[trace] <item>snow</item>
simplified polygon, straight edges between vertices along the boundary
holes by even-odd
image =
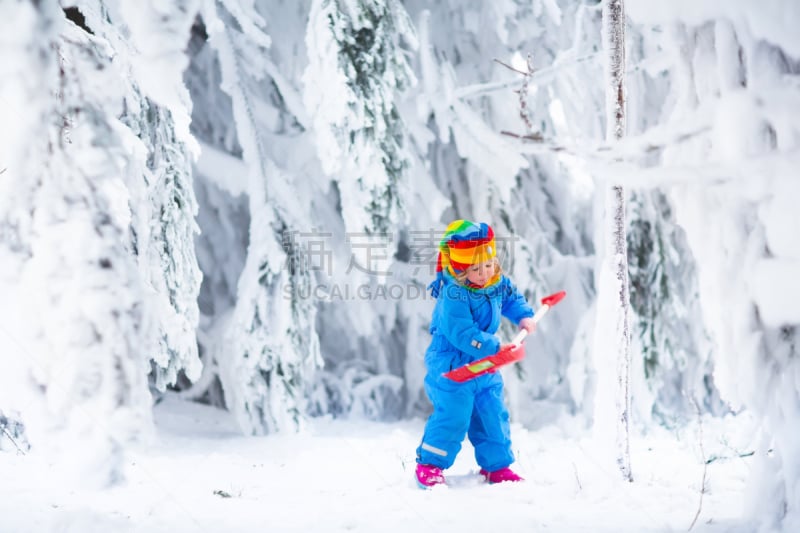
[[[182,81],[182,73],[188,65],[188,57],[183,53],[191,25],[199,9],[200,0],[186,0],[178,2],[147,2],[145,8],[139,3],[124,2],[119,4],[120,13],[125,20],[128,29],[131,46],[138,48],[138,53],[131,54],[132,62],[131,66],[145,93],[159,103],[169,108],[175,121],[175,128],[178,138],[188,145],[192,153],[199,151],[194,138],[190,132],[190,99],[187,88]]]
[[[800,271],[800,260],[768,258],[757,261],[754,267],[754,277],[752,285],[752,298],[759,305],[761,319],[769,326],[778,328],[786,324],[794,324],[800,322],[800,279],[798,275]]]
[[[686,531],[698,509],[703,468],[697,424],[675,433],[660,430],[632,438],[632,460],[636,467],[635,483],[621,482],[617,468],[600,460],[572,419],[538,431],[528,431],[515,424],[511,429],[518,470],[527,480],[520,484],[486,485],[480,481],[468,442],[447,474],[449,485],[425,491],[418,488],[413,478],[414,454],[424,423],[418,419],[395,423],[315,419],[303,433],[247,438],[240,436],[230,413],[168,397],[155,408],[156,433],[151,441],[133,450],[125,469],[128,482],[110,490],[90,492],[62,484],[37,455],[0,454],[0,467],[5,481],[0,486],[0,513],[3,533],[35,531],[97,532],[294,531],[403,532],[413,531],[512,532],[544,531],[601,533]],[[745,478],[753,460],[745,454],[741,419],[704,419],[702,436],[708,467],[700,517],[692,531],[748,531],[737,527]]]
[[[796,21],[800,19],[800,3],[789,0],[761,0],[755,10],[753,0],[727,0],[723,3],[716,0],[674,0],[670,2],[653,2],[649,0],[626,0],[627,14],[636,22],[655,24],[662,23],[678,19],[692,25],[699,25],[719,17],[735,21],[755,37],[772,42],[784,48],[793,55],[800,55],[800,37],[796,29]]]
[[[207,144],[201,143],[201,150],[197,166],[208,179],[216,186],[234,196],[242,195],[247,189],[247,168],[241,159],[232,156]]]

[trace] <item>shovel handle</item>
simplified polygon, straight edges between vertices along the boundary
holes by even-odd
[[[546,315],[550,308],[559,302],[565,297],[566,293],[565,291],[561,291],[545,297],[541,299],[542,306],[533,316],[534,323],[537,323]],[[521,344],[524,340],[528,333],[528,331],[522,328],[512,340],[511,343],[517,345]]]
[[[523,340],[524,340],[528,333],[526,329],[521,329],[517,334],[511,341],[511,343],[517,345],[521,344]]]

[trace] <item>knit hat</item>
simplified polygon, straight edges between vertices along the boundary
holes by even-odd
[[[437,260],[436,279],[428,286],[434,298],[438,297],[443,277],[443,271],[447,270],[453,276],[467,269],[471,265],[488,261],[496,256],[496,245],[492,228],[487,223],[477,223],[465,220],[455,220],[448,225],[439,244],[439,252]]]

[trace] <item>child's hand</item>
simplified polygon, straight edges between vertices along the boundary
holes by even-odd
[[[520,329],[525,329],[530,335],[534,332],[536,328],[536,323],[532,317],[526,317],[521,320],[519,324]]]

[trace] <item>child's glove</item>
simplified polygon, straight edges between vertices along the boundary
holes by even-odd
[[[527,317],[522,319],[519,323],[520,329],[526,330],[530,335],[534,332],[536,328],[536,323],[532,317]]]

